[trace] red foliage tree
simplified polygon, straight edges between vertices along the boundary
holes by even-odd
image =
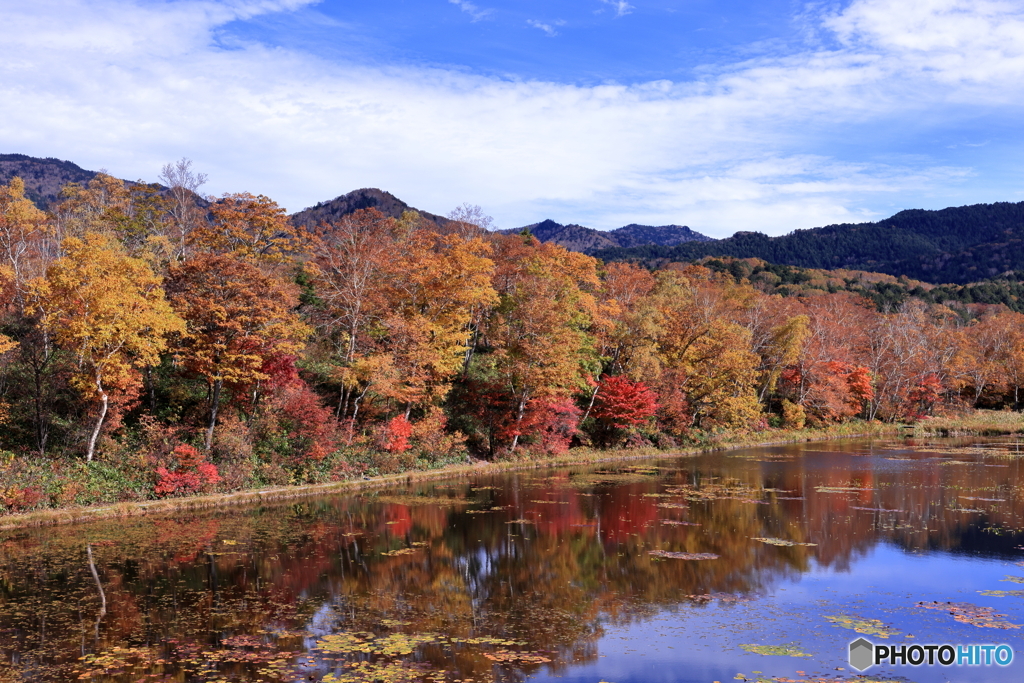
[[[522,421],[518,425],[519,433],[527,443],[549,455],[559,455],[568,451],[571,441],[576,434],[582,412],[569,398],[560,399],[538,399],[529,401]],[[509,423],[510,428],[515,428],[515,423]]]
[[[659,408],[656,394],[643,383],[621,376],[602,377],[592,414],[600,422],[607,427],[623,429],[643,424],[656,414]]]
[[[910,419],[919,419],[930,412],[941,396],[943,391],[943,386],[938,376],[934,373],[929,373],[921,378],[909,393],[908,398],[910,404],[905,416]]]

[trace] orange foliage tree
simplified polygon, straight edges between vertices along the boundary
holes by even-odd
[[[171,267],[168,289],[173,307],[185,321],[185,329],[176,339],[174,352],[187,369],[204,378],[208,387],[209,415],[205,437],[206,449],[211,446],[224,383],[247,387],[270,377],[266,369],[269,360],[276,356],[298,353],[311,330],[294,313],[297,302],[296,290],[263,273],[254,265],[231,256],[202,253]]]

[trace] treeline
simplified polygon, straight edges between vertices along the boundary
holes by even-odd
[[[1003,202],[950,208],[937,211],[907,210],[876,223],[844,224],[797,231],[773,238],[758,232],[739,232],[728,238],[706,242],[689,242],[670,247],[655,245],[597,251],[594,255],[605,260],[632,260],[652,264],[699,259],[708,256],[761,259],[773,263],[820,269],[847,269],[880,272],[935,283],[969,283],[1024,268],[1024,203]]]
[[[914,300],[884,311],[853,292],[838,291],[800,297],[766,293],[756,273],[737,275],[716,265],[674,264],[653,272],[629,263],[609,263],[525,236],[483,231],[465,207],[442,226],[410,212],[397,219],[366,209],[310,229],[296,227],[270,198],[241,193],[203,200],[196,192],[203,181],[183,162],[164,169],[162,189],[99,175],[85,185],[69,185],[47,214],[26,199],[18,179],[0,189],[0,283],[3,293],[0,369],[0,502],[8,509],[263,485],[310,482],[464,460],[468,452],[489,458],[565,452],[571,445],[669,447],[718,431],[833,423],[854,418],[900,420],[926,414],[940,403],[1017,407],[1024,378],[1024,316],[1001,306],[969,305],[962,311]]]

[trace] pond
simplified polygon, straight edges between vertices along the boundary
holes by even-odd
[[[492,474],[364,493],[162,518],[150,517],[0,533],[0,681],[444,681],[681,682],[905,680],[916,681],[1024,681],[1024,496],[1021,446],[1013,440],[832,442]],[[861,679],[848,662],[848,645],[861,636],[877,645],[1008,644],[1018,655],[1008,666],[872,665]]]

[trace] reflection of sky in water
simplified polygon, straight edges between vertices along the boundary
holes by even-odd
[[[934,681],[997,682],[1024,681],[1024,630],[981,628],[957,622],[943,611],[924,610],[915,604],[924,601],[966,602],[996,608],[1009,622],[1024,625],[1024,597],[983,597],[978,590],[1013,590],[1022,586],[1003,580],[1008,576],[1024,576],[1024,568],[1007,561],[939,553],[907,552],[889,543],[880,543],[845,572],[817,566],[791,580],[780,580],[768,596],[737,604],[680,607],[659,612],[655,617],[623,626],[606,625],[597,646],[598,660],[573,667],[557,675],[544,671],[528,678],[532,682],[691,683],[729,682],[742,672],[750,681],[762,676],[800,679],[857,675],[846,662],[847,645],[861,634],[829,624],[823,616],[841,614],[879,620],[901,633],[885,640],[868,634],[867,639],[880,644],[975,643],[1009,643],[1015,650],[1015,663],[1007,667],[872,667],[863,674],[891,678],[903,677],[921,683]],[[745,643],[767,645],[798,643],[810,658],[749,654],[738,646]]]

